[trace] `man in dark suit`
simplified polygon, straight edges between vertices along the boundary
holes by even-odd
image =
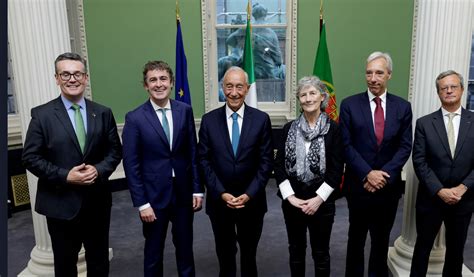
[[[265,190],[273,165],[273,150],[270,119],[267,114],[257,109],[245,105],[244,100],[249,88],[247,75],[240,67],[231,67],[225,74],[223,80],[223,88],[226,98],[226,104],[222,107],[203,115],[199,134],[198,155],[202,178],[207,188],[206,209],[211,221],[216,243],[216,250],[220,267],[220,276],[236,276],[236,265],[237,241],[240,247],[241,276],[257,276],[256,253],[263,226],[263,220],[267,207]]]
[[[126,115],[123,133],[124,167],[133,203],[139,209],[140,217],[143,223],[143,233],[145,238],[144,259],[144,276],[163,276],[163,252],[169,222],[172,222],[172,230],[173,240],[176,250],[176,257],[179,276],[195,276],[195,270],[193,254],[193,221],[194,211],[200,210],[203,196],[203,189],[199,181],[196,158],[196,133],[192,108],[188,104],[168,99],[174,83],[173,71],[166,62],[160,61],[151,61],[144,65],[143,76],[143,84],[149,95],[149,99],[145,103]]]
[[[84,98],[84,93],[88,79],[85,60],[75,53],[65,53],[58,56],[55,62],[56,82],[61,91],[61,96],[41,106],[33,108],[31,112],[31,119],[25,140],[22,159],[26,168],[39,178],[35,206],[35,210],[46,217],[54,255],[54,270],[56,276],[77,276],[77,258],[82,245],[84,245],[88,276],[107,276],[109,271],[108,239],[112,199],[107,180],[121,160],[121,146],[114,117],[110,109]]]
[[[410,104],[405,100],[387,92],[387,85],[392,73],[392,59],[387,53],[375,52],[368,56],[366,67],[366,79],[368,91],[348,97],[342,101],[340,119],[345,149],[346,167],[344,184],[349,210],[349,229],[346,262],[346,276],[363,276],[364,270],[364,251],[367,232],[371,234],[371,248],[368,266],[369,276],[388,276],[387,257],[389,238],[396,214],[399,199],[403,189],[401,182],[401,171],[410,154],[412,142],[412,114]]]
[[[461,98],[464,90],[463,77],[457,72],[450,70],[440,74],[436,79],[436,86],[442,107],[438,110],[417,120],[412,158],[415,172],[419,180],[416,208],[416,221],[417,237],[412,260],[411,276],[426,276],[429,258],[433,243],[443,221],[446,229],[446,249],[443,276],[455,277],[462,276],[463,253],[469,226],[474,208],[474,147],[474,128],[470,122],[474,122],[474,114],[461,106]]]

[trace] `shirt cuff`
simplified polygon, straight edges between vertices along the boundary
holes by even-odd
[[[143,205],[139,207],[138,206],[139,211],[142,211],[152,206],[148,203],[147,203]]]
[[[285,179],[281,184],[280,182],[279,187],[283,200],[285,200],[290,196],[295,194],[288,179]]]
[[[204,197],[204,193],[193,193],[193,197],[202,197],[200,198]]]
[[[317,189],[316,194],[320,196],[324,201],[326,201],[334,190],[334,189],[325,182]]]

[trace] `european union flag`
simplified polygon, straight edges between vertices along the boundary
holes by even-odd
[[[175,74],[176,75],[175,82],[175,99],[186,103],[191,105],[191,99],[188,81],[187,74],[187,62],[184,49],[181,29],[179,16],[177,19],[176,50],[176,60],[175,67],[176,65]]]

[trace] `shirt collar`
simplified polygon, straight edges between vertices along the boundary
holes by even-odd
[[[244,114],[245,106],[245,102],[236,112],[239,116],[239,117],[243,118]],[[234,111],[230,109],[226,104],[225,106],[226,114],[226,118],[230,118],[234,112]]]
[[[171,109],[170,101],[169,98],[165,106],[163,107],[161,107],[159,106],[150,99],[151,100],[149,100],[155,112],[156,111],[157,111],[164,108],[164,109],[168,110],[172,110]]]
[[[372,100],[373,102],[373,100],[376,96],[369,90],[371,89],[367,89],[367,91],[370,103]],[[381,95],[378,97],[380,98],[382,102],[386,102],[387,90],[385,90],[385,92]]]
[[[448,111],[442,107],[441,108],[443,116],[446,116],[452,112],[450,112]],[[454,112],[453,113],[457,115],[460,115],[461,114],[462,106],[460,105],[458,109]]]
[[[86,103],[84,97],[83,97],[76,103],[71,102],[71,101],[66,98],[61,94],[61,99],[66,109],[67,110],[72,108],[70,107],[74,104],[78,104],[81,108],[85,110],[86,106]]]

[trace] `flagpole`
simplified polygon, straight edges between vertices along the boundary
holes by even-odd
[[[323,1],[325,0],[321,0],[320,5],[320,19],[319,24],[320,22],[319,26],[320,24],[320,35],[321,35],[323,23]]]
[[[179,21],[180,21],[179,11],[179,7],[178,0],[176,0],[176,20]]]

